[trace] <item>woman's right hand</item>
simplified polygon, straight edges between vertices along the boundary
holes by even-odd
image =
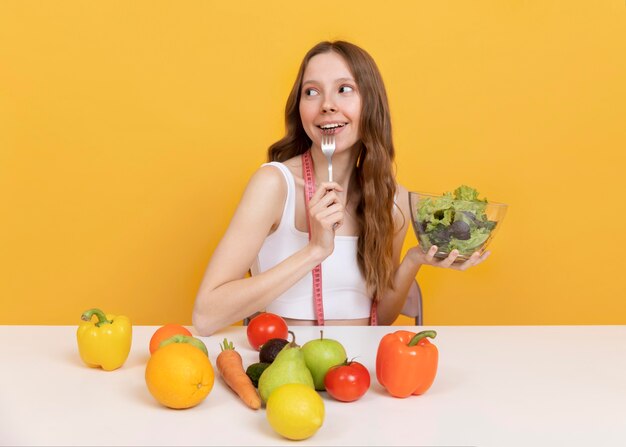
[[[328,257],[334,250],[334,239],[336,230],[343,225],[345,209],[338,194],[344,189],[337,183],[333,182],[322,182],[309,201],[308,210],[310,222],[310,245],[319,248],[324,258]]]

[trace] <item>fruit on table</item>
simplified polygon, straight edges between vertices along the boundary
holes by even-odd
[[[249,343],[254,349],[258,351],[262,345],[271,339],[278,338],[287,339],[288,335],[288,328],[287,324],[283,318],[273,313],[264,312],[251,319],[247,327],[247,335]]]
[[[342,344],[336,340],[323,338],[323,331],[321,330],[319,339],[310,340],[302,346],[302,351],[306,365],[311,372],[314,382],[316,390],[325,390],[324,379],[325,375],[331,367],[345,362],[347,358],[346,352]]]
[[[307,367],[301,349],[295,342],[295,335],[291,332],[293,339],[278,355],[274,361],[261,375],[259,379],[258,386],[259,392],[263,402],[267,402],[269,397],[275,389],[282,385],[290,383],[300,383],[314,390],[314,382],[311,373]]]
[[[204,400],[211,391],[214,384],[214,371],[208,357],[197,348],[187,343],[172,343],[158,349],[150,358],[145,369],[145,379],[149,392],[158,402],[167,407],[175,409],[181,409],[194,407]]]
[[[293,383],[280,386],[271,394],[266,406],[266,417],[271,427],[279,434],[286,438],[293,440],[301,440],[306,439],[314,435],[324,422],[325,410],[323,399],[311,387],[298,383]]]
[[[327,373],[324,380],[326,390],[330,396],[337,400],[344,402],[351,402],[359,399],[366,393],[370,386],[370,375],[368,370],[365,366],[358,362],[352,361],[347,362],[331,367]]]
[[[166,324],[157,329],[151,337],[149,346],[150,354],[152,354],[158,349],[161,342],[175,335],[183,335],[192,336],[192,333],[185,327],[181,325],[177,324]]]
[[[76,334],[79,353],[82,360],[89,366],[94,368],[99,367],[107,371],[115,370],[124,364],[129,354],[132,341],[132,326],[130,321],[127,317],[108,314],[97,308],[93,308],[84,312],[81,316],[81,321]],[[97,322],[91,322],[93,316],[98,318]]]
[[[254,363],[248,366],[246,370],[246,374],[250,379],[253,385],[258,389],[258,382],[261,375],[266,368],[270,366],[270,363],[257,362],[259,363]]]
[[[243,364],[242,359],[239,353],[235,351],[234,345],[225,338],[222,344],[220,344],[221,351],[216,360],[216,366],[222,377],[226,383],[241,399],[248,407],[256,410],[260,408],[262,403],[255,387],[243,368]]]
[[[420,395],[427,391],[432,384],[436,376],[438,360],[438,348],[427,339],[436,337],[436,332],[428,330],[417,333],[401,330],[383,336],[379,344],[376,359],[376,373],[378,381],[392,396],[403,398],[412,395]]]
[[[208,356],[208,351],[203,341],[195,337],[184,335],[175,335],[162,341],[158,347],[161,348],[168,345],[172,343],[187,343],[201,350],[204,354]]]
[[[272,363],[280,351],[289,343],[286,339],[278,338],[274,338],[269,340],[260,347],[259,356],[260,362],[265,363]]]

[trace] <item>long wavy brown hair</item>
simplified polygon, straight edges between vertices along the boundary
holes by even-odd
[[[376,299],[380,299],[384,291],[393,287],[393,243],[394,229],[393,210],[396,187],[393,169],[395,153],[392,137],[391,122],[387,95],[381,75],[372,57],[360,47],[344,41],[326,42],[317,43],[306,55],[301,64],[294,84],[287,101],[285,112],[286,134],[282,139],[271,145],[268,151],[268,160],[283,162],[305,152],[311,148],[312,142],[303,128],[299,108],[304,72],[310,60],[316,55],[335,51],[345,60],[353,75],[361,97],[362,108],[359,129],[360,140],[355,168],[350,183],[350,191],[355,194],[349,198],[356,204],[356,218],[358,226],[358,264],[366,280],[368,289]]]

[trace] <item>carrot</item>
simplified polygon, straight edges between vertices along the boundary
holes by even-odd
[[[217,368],[227,385],[235,392],[236,392],[243,402],[249,407],[256,410],[260,408],[262,403],[261,399],[258,394],[257,390],[252,383],[251,379],[247,375],[243,367],[242,359],[239,353],[235,351],[234,345],[225,338],[223,344],[220,344],[221,351],[216,360],[216,364]]]

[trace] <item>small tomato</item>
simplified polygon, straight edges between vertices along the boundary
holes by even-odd
[[[350,361],[331,367],[325,376],[324,383],[327,391],[330,396],[337,400],[345,402],[351,402],[359,399],[366,393],[370,386],[370,375],[368,370],[365,366],[358,362]]]
[[[258,351],[262,345],[271,339],[276,338],[287,339],[288,335],[288,326],[284,319],[278,315],[272,313],[264,312],[251,319],[247,327],[247,337],[250,344],[254,349]]]

